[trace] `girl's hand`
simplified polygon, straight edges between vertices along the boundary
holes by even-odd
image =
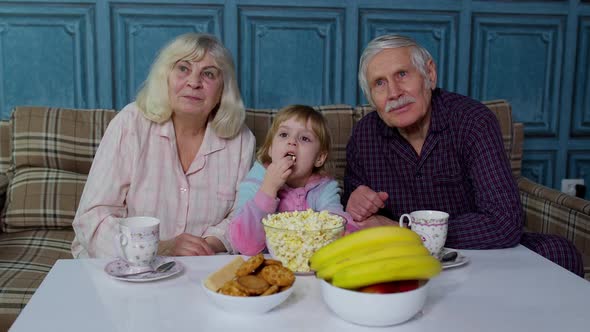
[[[280,187],[284,185],[292,171],[292,167],[295,163],[291,156],[286,156],[278,160],[271,162],[266,169],[266,173],[260,190],[269,196],[275,198]]]

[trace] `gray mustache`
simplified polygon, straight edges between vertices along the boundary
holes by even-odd
[[[388,112],[394,109],[402,107],[408,104],[413,103],[416,101],[414,97],[403,95],[405,96],[402,96],[396,100],[391,101],[386,104],[385,111]]]

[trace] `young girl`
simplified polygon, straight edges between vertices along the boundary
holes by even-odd
[[[326,210],[344,217],[347,221],[347,233],[357,229],[350,215],[344,211],[340,201],[339,189],[336,181],[325,174],[324,168],[330,149],[330,136],[326,122],[321,113],[308,106],[300,105],[291,105],[280,110],[277,114],[262,146],[257,154],[258,160],[241,183],[238,192],[237,212],[233,218],[229,227],[229,238],[234,250],[246,255],[254,255],[265,249],[265,233],[261,220],[270,213],[311,209],[318,211]]]

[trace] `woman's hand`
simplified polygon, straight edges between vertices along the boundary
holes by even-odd
[[[265,176],[260,190],[272,198],[276,198],[277,193],[280,188],[284,185],[292,171],[293,171],[291,167],[296,163],[291,156],[286,156],[276,161],[274,161],[267,166]]]
[[[173,239],[165,241],[160,241],[159,246],[158,254],[168,256],[194,256],[215,255],[215,250],[208,242],[206,239],[186,233],[183,233]]]

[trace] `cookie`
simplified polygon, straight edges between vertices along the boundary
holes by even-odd
[[[268,265],[263,268],[260,273],[260,276],[270,284],[279,286],[283,287],[285,286],[289,286],[293,284],[295,280],[295,276],[293,272],[289,269],[282,266],[276,265]]]
[[[260,253],[256,255],[251,257],[239,267],[235,274],[239,277],[241,276],[245,276],[255,271],[264,261],[264,257],[262,253]]]
[[[240,287],[236,280],[231,280],[227,282],[217,291],[220,293],[225,295],[234,296],[247,297],[249,294]]]
[[[248,294],[253,295],[259,295],[265,292],[270,286],[268,282],[262,278],[258,277],[254,275],[248,275],[242,276],[237,278],[237,283],[240,285],[241,289],[245,290]]]
[[[283,265],[281,261],[280,260],[272,259],[265,259],[263,263],[264,266],[273,265],[278,265],[282,266]]]

